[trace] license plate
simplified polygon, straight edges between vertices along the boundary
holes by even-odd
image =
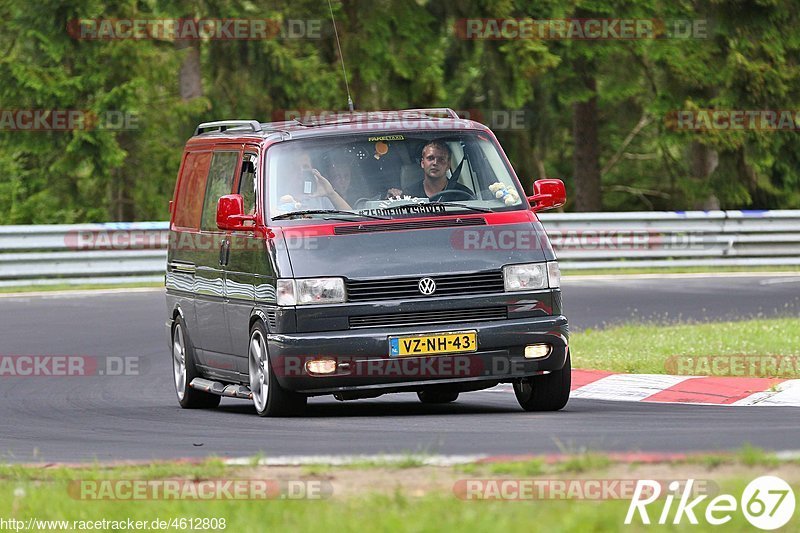
[[[409,356],[447,354],[454,353],[473,352],[477,350],[477,332],[473,331],[434,334],[393,337],[389,337],[390,351],[390,356],[400,357]]]

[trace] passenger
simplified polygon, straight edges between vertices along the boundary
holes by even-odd
[[[388,197],[397,197],[408,196],[420,198],[429,198],[445,190],[459,190],[472,195],[473,191],[461,184],[456,180],[448,180],[447,173],[450,167],[451,153],[446,143],[436,140],[432,140],[423,147],[421,160],[420,164],[424,175],[422,180],[404,190],[393,188],[388,191]]]
[[[292,162],[299,162],[294,171],[287,172],[287,178],[283,188],[283,194],[279,197],[278,208],[283,211],[314,209],[330,209],[351,210],[351,206],[334,188],[329,181],[316,169],[312,167],[310,156],[306,154],[300,154],[296,158],[292,158]],[[304,189],[309,173],[315,178],[312,182],[312,189],[311,193],[305,193]]]

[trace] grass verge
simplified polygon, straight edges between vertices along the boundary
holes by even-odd
[[[570,347],[573,368],[606,370],[615,372],[660,374],[671,373],[698,375],[707,370],[706,375],[740,375],[752,377],[800,377],[797,358],[800,354],[800,322],[795,318],[775,318],[728,322],[669,325],[630,324],[610,327],[600,330],[589,329],[570,334]],[[728,356],[754,356],[749,359],[743,357],[740,366],[738,360]]]
[[[164,282],[148,282],[150,283],[110,284],[61,284],[0,287],[0,294],[19,293],[50,292],[85,290],[119,289],[132,288],[164,288]]]
[[[60,528],[40,521],[67,521],[65,529],[115,529],[110,522],[141,521],[150,531],[154,520],[169,521],[165,531],[196,529],[219,531],[288,529],[295,531],[430,531],[447,530],[470,531],[529,531],[533,529],[551,529],[557,531],[615,531],[625,528],[624,523],[631,497],[595,496],[582,487],[606,479],[611,487],[637,479],[676,480],[697,479],[739,499],[748,482],[764,474],[778,474],[796,488],[800,477],[800,466],[796,460],[780,460],[773,454],[749,447],[737,453],[690,457],[683,461],[653,464],[630,464],[596,453],[577,454],[554,461],[546,457],[502,463],[483,463],[453,467],[416,467],[388,469],[382,466],[331,466],[322,475],[310,475],[301,467],[226,466],[216,459],[197,464],[163,463],[150,466],[51,468],[0,465],[0,517],[6,520],[4,529],[16,530],[7,521],[36,519],[34,531]],[[207,500],[175,499],[117,500],[81,498],[70,486],[77,480],[137,480],[210,480],[273,479],[288,482],[326,482],[333,488],[321,498],[282,492],[266,499],[217,499]],[[516,497],[496,491],[500,483],[528,483],[533,481],[550,486],[561,481],[578,490],[540,496]],[[707,501],[697,506],[701,525],[691,526],[684,517],[681,527],[644,526],[638,521],[629,529],[717,531],[702,519]],[[734,512],[724,531],[752,531],[741,512]],[[657,520],[666,501],[662,498],[649,506],[651,519]],[[482,489],[466,492],[467,482],[479,483]]]

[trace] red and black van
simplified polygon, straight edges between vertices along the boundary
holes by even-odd
[[[309,396],[331,394],[341,400],[373,397],[392,392],[416,392],[423,403],[454,402],[460,394],[510,382],[524,410],[559,410],[567,403],[571,387],[567,318],[563,315],[557,260],[535,212],[564,205],[564,183],[551,179],[535,181],[533,195],[527,196],[493,133],[482,124],[461,118],[449,108],[391,112],[352,112],[268,124],[252,120],[229,120],[201,124],[186,145],[172,202],[166,280],[168,322],[177,395],[182,407],[215,407],[223,396],[253,400],[259,416],[300,414]]]

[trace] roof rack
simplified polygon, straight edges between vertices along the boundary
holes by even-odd
[[[224,132],[230,127],[238,127],[249,126],[253,132],[261,132],[262,130],[261,124],[255,120],[221,120],[223,121],[218,121],[202,123],[196,128],[194,135],[205,133],[203,130],[208,129],[215,129],[220,132]]]
[[[431,114],[448,115],[449,118],[456,119],[461,119],[458,115],[453,109],[449,108],[418,108],[414,109],[405,109],[400,112],[417,112],[425,114],[430,116]]]

